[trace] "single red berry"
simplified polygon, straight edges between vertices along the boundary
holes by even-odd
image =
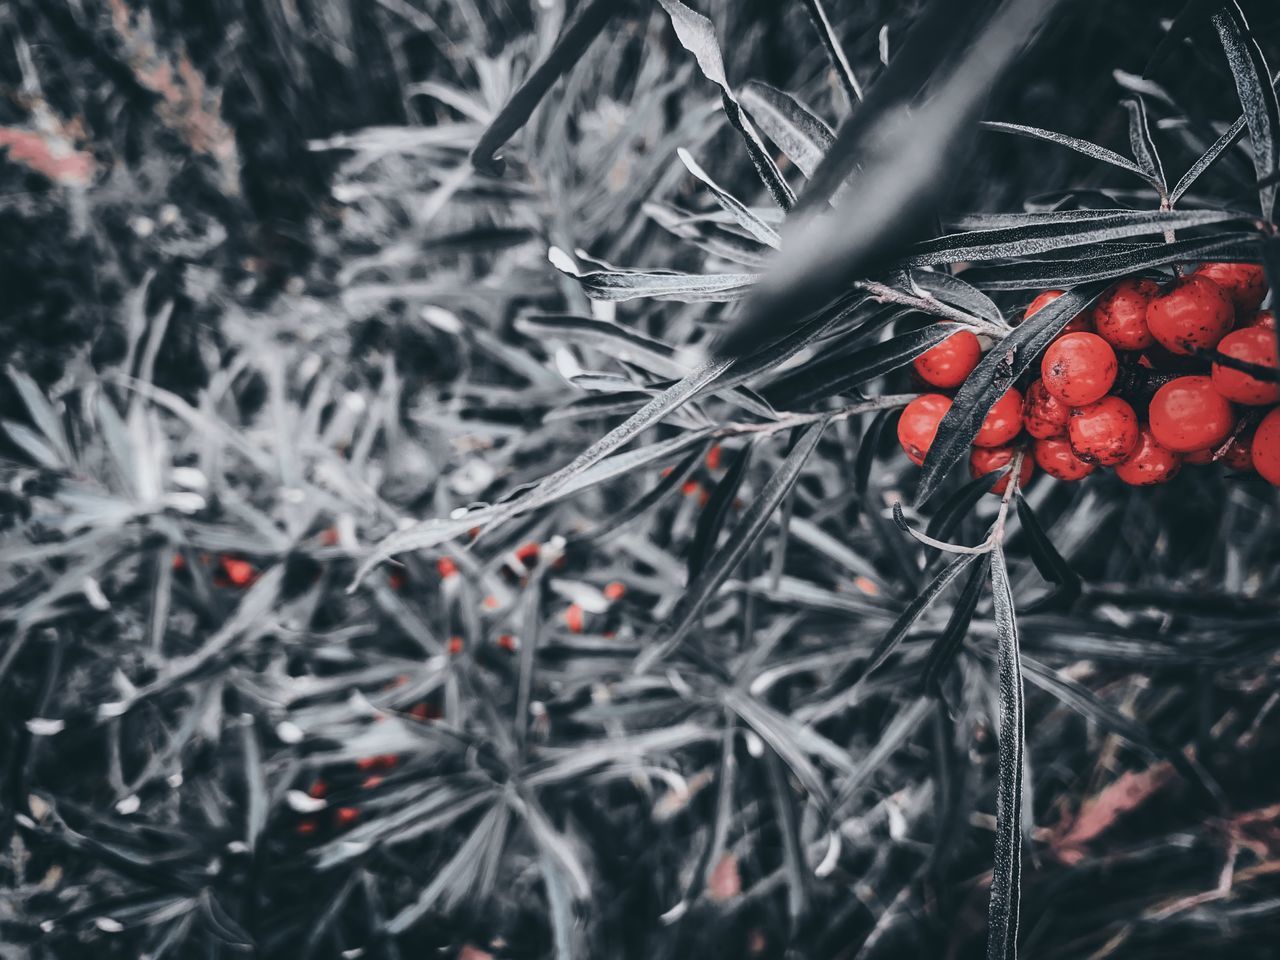
[[[1253,464],[1251,451],[1252,439],[1252,434],[1246,434],[1232,438],[1223,455],[1222,460],[1230,470],[1241,472],[1249,472],[1253,470]]]
[[[388,579],[388,583],[391,589],[398,592],[403,590],[407,583],[407,578],[404,569],[397,569],[390,572]]]
[[[701,486],[697,481],[690,480],[683,482],[682,489],[682,494],[687,497],[698,495],[701,490]]]
[[[306,819],[299,822],[296,827],[296,832],[300,835],[307,836],[316,832],[317,828],[316,822],[312,819]]]
[[[330,526],[323,531],[320,535],[321,544],[325,546],[335,546],[340,542],[340,537],[337,527]]]
[[[904,409],[899,420],[897,430],[899,442],[907,456],[917,465],[922,464],[936,434],[939,423],[953,404],[950,398],[940,394],[925,394],[914,399]]]
[[[1026,307],[1023,316],[1024,321],[1028,319],[1049,303],[1063,295],[1065,291],[1059,290],[1049,290],[1041,293]]]
[[[1139,442],[1140,432],[1137,417],[1132,407],[1120,397],[1108,396],[1094,403],[1073,409],[1068,427],[1069,441],[1074,452],[1082,460],[1104,466],[1113,466],[1123,461],[1135,448]]]
[[[385,780],[381,775],[374,774],[367,777],[363,780],[361,785],[362,789],[374,789],[380,785]]]
[[[1143,427],[1137,445],[1127,458],[1115,467],[1115,473],[1124,483],[1137,486],[1160,484],[1169,480],[1178,472],[1181,460],[1180,456],[1160,445],[1153,436],[1149,427]]]
[[[706,457],[706,465],[708,469],[713,471],[719,469],[721,464],[722,454],[721,448],[718,444],[712,446],[708,451]]]
[[[1264,381],[1238,370],[1214,362],[1212,366],[1211,377],[1214,389],[1229,401],[1248,405],[1270,405],[1280,401],[1280,383]],[[1276,336],[1274,332],[1259,326],[1232,331],[1220,341],[1217,348],[1223,355],[1276,370],[1278,365]]]
[[[1023,412],[1023,424],[1028,433],[1034,438],[1043,439],[1065,437],[1071,408],[1049,393],[1042,380],[1036,380],[1029,387],[1024,397]]]
[[[518,642],[513,634],[501,634],[497,639],[498,646],[508,652],[513,652],[517,650],[518,646]]]
[[[327,784],[321,779],[316,779],[309,787],[307,791],[308,796],[317,799],[322,799],[326,796],[328,791]]]
[[[255,569],[249,562],[223,555],[218,559],[226,580],[230,585],[238,587],[245,587],[253,583],[257,575]]]
[[[566,625],[571,632],[576,633],[582,633],[585,625],[585,616],[583,608],[578,603],[572,603],[564,610],[564,617]]]
[[[354,807],[340,807],[335,812],[335,820],[339,826],[349,826],[358,820],[360,815],[359,810]]]
[[[1197,451],[1207,448],[1216,448],[1230,434],[1235,418],[1229,402],[1215,391],[1209,376],[1195,375],[1180,377],[1160,387],[1152,398],[1149,409],[1150,426],[1156,440],[1164,447],[1176,453]]]
[[[1149,279],[1127,278],[1109,288],[1097,301],[1092,311],[1093,325],[1096,333],[1115,348],[1121,350],[1141,350],[1155,342],[1147,325],[1146,315],[1149,302],[1159,291],[1158,283]]]
[[[1084,478],[1094,471],[1095,466],[1078,458],[1067,441],[1062,439],[1038,439],[1033,446],[1034,458],[1038,466],[1047,474],[1063,481],[1076,481]]]
[[[436,565],[439,576],[443,579],[446,579],[457,574],[458,570],[456,563],[450,557],[443,557],[438,560]]]
[[[1277,327],[1274,312],[1271,310],[1258,310],[1250,316],[1237,322],[1237,329],[1254,328],[1262,328],[1275,331]]]
[[[526,567],[531,569],[537,565],[540,550],[539,545],[535,542],[526,542],[517,547],[514,551],[516,559]]]
[[[1215,262],[1202,264],[1192,275],[1210,278],[1225,290],[1238,312],[1245,313],[1256,311],[1265,298],[1267,291],[1266,273],[1261,265],[1246,263]]]
[[[619,581],[612,581],[603,587],[603,592],[606,598],[611,601],[616,601],[621,599],[626,593],[626,588],[625,584]]]
[[[1234,322],[1234,307],[1230,297],[1224,289],[1212,280],[1199,274],[1193,274],[1173,281],[1151,300],[1147,312],[1147,325],[1154,339],[1171,352],[1184,356],[1192,354],[1195,350],[1214,347],[1231,328]]]
[[[1014,446],[1006,446],[992,448],[974,447],[970,455],[970,472],[975,479],[1002,469],[1010,464],[1016,452]],[[1024,456],[1020,465],[1018,488],[1022,490],[1030,480],[1034,471],[1034,464],[1031,456]],[[1009,486],[1010,474],[1006,474],[997,480],[990,489],[990,493],[1002,497]]]
[[[1280,487],[1280,406],[1268,412],[1256,428],[1250,450],[1254,469],[1270,484]]]
[[[960,330],[913,360],[913,367],[922,380],[931,385],[948,389],[960,386],[976,366],[981,358],[981,346],[975,334],[968,330]]]
[[[449,638],[448,647],[448,654],[455,656],[461,654],[464,648],[464,642],[462,638],[458,636],[453,636]]]
[[[1021,431],[1023,398],[1017,389],[1010,388],[993,404],[973,441],[973,445],[981,447],[994,447],[1006,444],[1013,440]]]
[[[1095,402],[1107,394],[1114,383],[1118,369],[1115,353],[1110,344],[1094,333],[1072,333],[1054,341],[1047,349],[1041,363],[1042,381],[1049,393],[1066,405],[1076,407]]]

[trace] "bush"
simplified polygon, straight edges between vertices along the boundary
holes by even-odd
[[[1003,471],[972,480],[956,471],[999,398],[1032,382],[1043,350],[1123,276],[1165,281],[1206,260],[1257,264],[1278,281],[1274,10],[1022,2],[958,14],[952,4],[718,3],[554,3],[183,4],[51,3],[20,8],[7,32],[17,54],[0,128],[7,223],[27,241],[8,259],[0,546],[0,957],[639,956],[991,956],[1271,956],[1279,900],[1275,669],[1280,621],[1276,490],[1233,457],[1267,407],[1240,407],[1215,459],[1148,488],[1101,469],[1076,484],[1020,473],[1031,445],[980,461]],[[918,467],[895,444],[900,410],[923,391],[912,362],[962,325],[984,354],[936,415]],[[1113,384],[1139,420],[1167,372],[1206,374],[1212,362],[1276,379],[1209,346],[1185,358],[1124,352]]]

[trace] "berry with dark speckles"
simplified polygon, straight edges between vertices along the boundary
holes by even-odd
[[[1230,331],[1234,322],[1235,309],[1230,297],[1224,289],[1208,277],[1195,274],[1173,281],[1151,300],[1147,312],[1147,325],[1155,340],[1172,353],[1184,356],[1192,354],[1198,349],[1212,348]]]
[[[1153,435],[1149,427],[1142,427],[1137,445],[1127,458],[1115,467],[1115,473],[1124,483],[1137,486],[1153,485],[1168,481],[1179,471],[1181,456],[1160,445]]]
[[[1123,461],[1137,446],[1140,434],[1137,417],[1132,407],[1119,397],[1107,396],[1096,402],[1073,409],[1068,427],[1068,437],[1073,451],[1082,460],[1104,466],[1113,466]]]
[[[1010,388],[992,406],[972,442],[974,446],[985,447],[994,447],[1006,444],[1013,440],[1022,429],[1022,396],[1016,389]]]
[[[1156,440],[1167,449],[1179,453],[1216,448],[1230,434],[1235,418],[1229,402],[1213,389],[1210,376],[1195,375],[1177,378],[1161,387],[1153,397],[1149,409],[1150,426]]]
[[[1229,401],[1248,405],[1269,405],[1280,401],[1280,383],[1261,380],[1243,372],[1214,362],[1211,377],[1214,389]],[[1276,335],[1271,331],[1259,326],[1232,331],[1218,343],[1218,352],[1233,358],[1276,370],[1278,365]]]
[[[1033,450],[1036,463],[1044,472],[1057,479],[1070,482],[1083,479],[1095,470],[1095,466],[1078,458],[1065,439],[1040,439],[1035,442]]]
[[[1066,405],[1075,407],[1092,403],[1105,396],[1115,382],[1118,366],[1114,350],[1105,340],[1093,333],[1074,333],[1061,337],[1049,346],[1041,362],[1042,381],[1049,393]]]
[[[1243,314],[1257,310],[1265,298],[1267,291],[1266,273],[1261,265],[1248,263],[1212,262],[1203,264],[1194,271],[1193,276],[1207,277],[1219,285],[1228,294],[1236,310]]]
[[[1127,278],[1109,288],[1099,299],[1092,310],[1093,325],[1095,332],[1117,350],[1140,350],[1150,346],[1155,341],[1147,325],[1146,313],[1150,301],[1159,291],[1158,283],[1148,279]]]

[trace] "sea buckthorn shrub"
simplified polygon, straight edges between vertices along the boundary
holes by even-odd
[[[1275,947],[1277,825],[1280,417],[1276,393],[1277,32],[1266,5],[1001,3],[670,0],[440,0],[280,3],[49,0],[12,5],[0,111],[0,219],[16,242],[0,270],[0,302],[8,312],[0,398],[0,956],[39,957],[940,957],[1269,956]]]

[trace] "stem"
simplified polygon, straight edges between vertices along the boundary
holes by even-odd
[[[857,287],[865,290],[873,300],[883,303],[891,303],[912,308],[931,315],[937,316],[999,339],[1003,339],[1012,329],[1007,325],[999,325],[972,315],[942,302],[928,294],[916,296],[874,281],[858,282]]]

